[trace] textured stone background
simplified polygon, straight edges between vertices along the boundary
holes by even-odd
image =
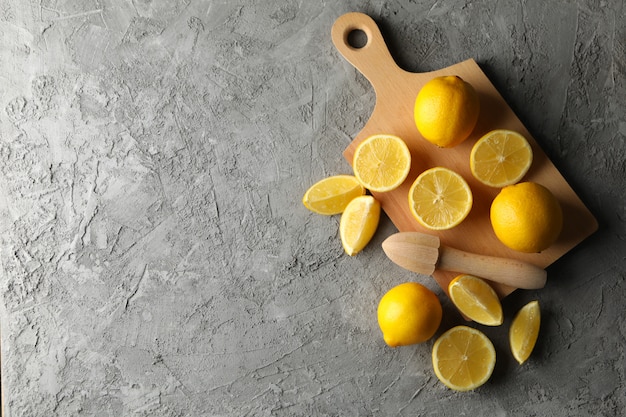
[[[343,1],[262,0],[0,0],[0,221],[2,384],[6,416],[437,416],[624,415],[626,411],[626,282],[626,7],[622,0],[500,1],[419,0]],[[462,321],[433,280],[402,271],[385,258],[378,244],[396,229],[385,217],[372,244],[354,259],[343,254],[338,236],[338,218],[317,216],[302,208],[300,197],[311,184],[328,175],[351,172],[340,153],[369,118],[375,98],[368,82],[334,50],[329,30],[336,17],[348,11],[365,11],[377,20],[397,62],[410,72],[437,69],[473,56],[601,223],[599,231],[549,268],[549,286],[539,291],[517,291],[505,300],[505,326],[484,330],[495,343],[499,360],[492,381],[474,393],[454,393],[439,383],[430,366],[431,343],[392,350],[383,344],[374,314],[379,299],[392,285],[419,278],[438,293],[445,305],[443,330]],[[508,353],[507,328],[515,310],[533,298],[544,306],[540,341],[530,361],[520,368]]]

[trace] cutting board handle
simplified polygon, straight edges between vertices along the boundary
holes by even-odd
[[[387,47],[383,37],[375,21],[364,13],[352,12],[340,16],[333,25],[331,32],[332,41],[336,48],[342,55],[349,62],[365,76],[376,90],[377,86],[384,86],[389,79],[395,76],[394,72],[402,71],[396,64]],[[361,30],[367,38],[365,45],[357,47],[350,44],[349,39],[351,32]]]

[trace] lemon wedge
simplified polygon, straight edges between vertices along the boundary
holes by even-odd
[[[354,198],[347,206],[341,216],[339,229],[342,245],[346,253],[351,256],[355,255],[363,249],[369,242],[373,236],[378,226],[381,208],[380,204],[375,198],[370,195],[365,195]]]
[[[484,280],[478,277],[470,275],[462,274],[453,279],[448,286],[448,292],[453,303],[459,310],[463,314],[470,319],[478,323],[489,326],[497,326],[502,324],[503,320],[503,312],[500,300],[493,288]]]
[[[302,199],[303,205],[308,209],[316,213],[324,215],[332,215],[342,213],[350,201],[356,197],[364,195],[366,191],[356,177],[351,175],[337,175],[324,178],[313,185],[307,190]]]
[[[520,309],[513,320],[510,328],[509,335],[510,347],[513,355],[520,365],[524,363],[530,356],[533,350],[537,340],[540,326],[540,307],[538,301],[536,300],[530,302]]]

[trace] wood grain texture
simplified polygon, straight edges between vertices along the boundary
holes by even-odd
[[[528,289],[536,289],[543,288],[546,283],[547,273],[544,269],[534,264],[511,258],[502,258],[480,254],[475,254],[440,245],[439,239],[433,235],[429,235],[418,232],[399,232],[390,236],[382,242],[382,247],[388,258],[398,265],[406,269],[430,276],[436,269],[479,276],[497,283]],[[429,241],[424,238],[433,238],[435,242]]]
[[[381,133],[395,134],[405,140],[412,154],[412,166],[408,178],[398,189],[384,193],[372,193],[381,203],[382,207],[399,231],[416,231],[438,234],[442,244],[473,253],[523,260],[544,268],[550,265],[598,229],[597,220],[579,198],[474,60],[469,59],[440,70],[423,73],[413,73],[402,70],[394,61],[376,24],[369,16],[361,13],[349,13],[339,17],[333,25],[331,34],[334,45],[343,56],[370,81],[376,94],[376,103],[370,119],[343,153],[350,164],[355,148],[363,140],[372,134]],[[509,129],[521,133],[530,143],[534,156],[533,165],[523,180],[540,183],[552,191],[561,204],[564,214],[563,232],[555,244],[541,253],[531,254],[520,253],[507,248],[495,236],[489,220],[489,208],[499,189],[486,186],[473,178],[469,162],[471,148],[478,138],[493,129]],[[432,78],[440,75],[457,75],[473,85],[480,97],[480,116],[472,135],[460,145],[451,149],[438,148],[422,138],[414,124],[413,109],[415,99],[422,86]],[[461,225],[447,231],[435,232],[425,229],[410,214],[407,195],[412,182],[422,171],[437,166],[443,166],[454,170],[466,179],[474,194],[474,204],[471,212]],[[348,35],[355,30],[362,30],[367,37],[367,43],[362,48],[353,48],[348,41]],[[457,274],[436,270],[432,276],[447,293],[447,285]],[[517,288],[493,283],[500,298],[508,295]]]

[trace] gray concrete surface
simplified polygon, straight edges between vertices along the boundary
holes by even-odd
[[[623,0],[504,1],[408,0],[363,1],[1,0],[0,5],[0,223],[2,376],[5,416],[598,416],[626,415],[625,325],[626,183],[626,12]],[[351,172],[340,153],[368,119],[375,99],[368,82],[334,50],[329,29],[336,18],[347,11],[365,11],[377,20],[399,65],[410,71],[434,70],[473,56],[601,223],[599,231],[549,268],[549,286],[539,291],[518,291],[504,300],[506,319],[502,328],[482,328],[496,345],[498,360],[492,380],[476,392],[454,393],[439,383],[430,366],[431,343],[392,350],[384,345],[374,312],[381,295],[394,284],[419,279],[437,292],[445,306],[441,331],[462,321],[433,280],[400,270],[387,260],[378,244],[396,229],[385,217],[370,247],[353,259],[343,254],[338,236],[338,217],[315,216],[300,205],[303,192],[326,175]],[[507,329],[515,310],[531,299],[540,299],[544,313],[539,342],[529,362],[519,367],[508,352]]]

